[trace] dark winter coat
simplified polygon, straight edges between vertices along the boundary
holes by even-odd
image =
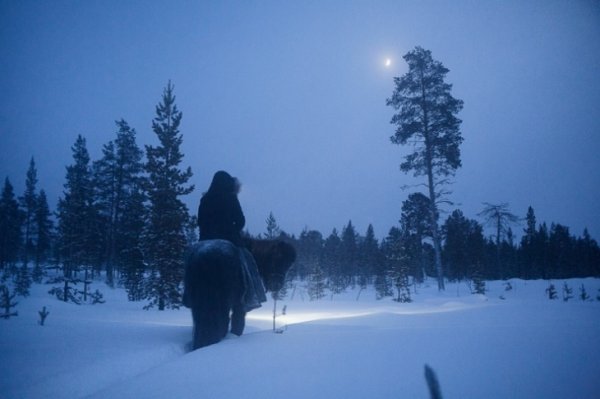
[[[239,246],[242,246],[241,232],[245,224],[245,218],[240,205],[237,195],[239,188],[237,180],[224,171],[219,171],[214,176],[209,190],[205,193],[201,199],[198,211],[198,223],[200,231],[200,240],[219,239],[223,239],[228,240]]]

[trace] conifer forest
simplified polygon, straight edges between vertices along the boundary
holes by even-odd
[[[560,223],[537,220],[534,208],[512,210],[508,203],[484,203],[475,219],[448,204],[443,212],[438,208],[445,198],[447,179],[460,164],[460,120],[453,116],[462,108],[462,102],[450,96],[451,85],[444,84],[445,68],[424,49],[418,47],[405,56],[410,68],[404,78],[396,78],[396,90],[387,103],[400,111],[391,122],[399,127],[391,143],[404,144],[415,135],[422,135],[424,146],[406,158],[400,169],[429,178],[426,192],[409,192],[399,208],[396,223],[382,239],[376,238],[372,224],[363,232],[356,230],[349,214],[347,225],[334,227],[329,233],[308,229],[292,235],[278,224],[275,214],[265,215],[265,232],[253,232],[257,238],[282,239],[292,243],[298,252],[298,258],[287,277],[289,290],[295,280],[305,282],[311,299],[319,299],[352,288],[374,287],[379,298],[391,297],[400,302],[410,301],[411,286],[429,277],[437,278],[443,290],[443,281],[467,281],[475,292],[485,292],[485,280],[516,279],[565,279],[576,277],[600,277],[600,247],[586,230],[579,236]],[[179,150],[184,136],[179,130],[182,114],[177,108],[173,85],[169,82],[157,107],[152,126],[160,144],[142,146],[136,140],[136,130],[122,119],[115,122],[115,138],[103,146],[101,159],[90,159],[85,137],[79,135],[71,148],[72,156],[66,169],[63,193],[55,210],[50,209],[43,185],[37,178],[37,165],[33,157],[23,176],[5,176],[0,202],[0,266],[3,289],[9,303],[12,296],[5,283],[10,280],[14,295],[26,296],[32,282],[54,285],[51,291],[58,299],[78,303],[83,301],[102,302],[102,294],[89,287],[100,278],[110,286],[124,286],[131,301],[142,301],[144,308],[180,308],[184,258],[187,248],[199,239],[196,220],[182,199],[196,189],[188,183],[193,171],[184,167],[184,154]],[[410,114],[401,113],[413,104],[426,107],[428,102],[411,95],[422,65],[433,78],[432,93],[446,100],[421,111],[431,116],[431,126],[414,129]],[[427,159],[427,139],[444,146],[434,150],[439,159]],[[10,180],[23,178],[26,182],[24,193],[16,193]],[[439,137],[435,137],[435,126],[443,126]],[[52,279],[46,278],[53,269]]]

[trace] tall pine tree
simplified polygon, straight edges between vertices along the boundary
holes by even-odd
[[[430,202],[429,216],[435,253],[435,259],[439,290],[444,290],[444,276],[441,255],[441,240],[438,224],[439,211],[437,207],[447,193],[444,188],[461,164],[459,147],[463,140],[460,133],[461,120],[455,116],[463,108],[463,102],[453,97],[450,92],[453,85],[444,82],[445,75],[450,71],[431,57],[431,52],[418,46],[404,56],[409,68],[408,72],[400,78],[394,78],[395,88],[392,97],[387,100],[387,104],[398,110],[390,122],[398,127],[391,140],[394,144],[409,145],[415,150],[407,156],[401,166],[403,172],[413,171],[415,176],[425,176]]]
[[[179,287],[183,277],[183,260],[186,247],[185,224],[188,219],[188,209],[179,197],[191,193],[195,187],[186,185],[192,174],[191,167],[184,171],[179,169],[183,156],[180,150],[183,138],[179,131],[182,114],[176,107],[173,86],[170,81],[163,93],[162,101],[156,108],[156,116],[151,125],[160,142],[159,146],[146,146],[147,161],[146,170],[148,175],[147,192],[150,204],[148,222],[145,241],[146,247],[146,257],[151,269],[151,275],[149,279],[146,293],[150,302],[147,307],[157,306],[160,311],[166,308],[178,308],[181,302]]]

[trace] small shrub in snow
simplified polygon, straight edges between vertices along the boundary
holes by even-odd
[[[82,280],[72,279],[60,278],[53,281],[53,283],[63,282],[65,284],[61,287],[53,287],[48,293],[55,296],[60,300],[66,302],[71,302],[79,305],[83,303],[92,303],[90,304],[104,303],[103,296],[99,289],[92,293],[88,293],[88,287],[91,283],[91,281],[84,281],[84,291],[78,290],[75,286]]]
[[[32,278],[28,268],[24,263],[18,270],[15,281],[15,290],[18,295],[25,297],[29,296],[29,290],[31,286],[32,282]]]
[[[557,299],[557,292],[555,287],[554,284],[550,283],[549,287],[545,290],[547,295],[550,300],[554,300]]]
[[[97,289],[96,288],[95,292],[90,294],[91,303],[94,304],[100,304],[105,303],[105,300],[103,298],[103,294]]]
[[[39,323],[42,327],[44,325],[46,317],[49,315],[49,311],[47,311],[45,305],[42,310],[38,312],[40,317],[40,319]]]
[[[9,288],[5,285],[0,285],[0,306],[3,310],[3,312],[0,316],[2,318],[7,319],[13,316],[17,316],[18,312],[10,310],[13,308],[19,303],[15,301],[13,301],[17,294],[15,291],[11,295]]]
[[[474,276],[473,283],[473,289],[472,293],[474,294],[478,294],[485,295],[486,291],[485,281],[484,280],[477,277],[476,279]]]
[[[569,299],[572,299],[573,297],[572,292],[573,294],[573,289],[569,287],[567,283],[565,282],[564,281],[562,295],[563,295],[563,299],[566,303]]]
[[[44,270],[40,264],[36,264],[33,269],[32,272],[32,278],[33,282],[37,283],[41,283],[44,276]]]
[[[513,289],[512,285],[509,281],[505,281],[507,282],[504,282],[504,290],[507,291],[511,291]]]
[[[585,286],[582,284],[580,288],[580,294],[579,296],[582,301],[586,301],[591,298],[590,297],[587,293],[585,289]]]
[[[72,286],[70,284],[76,285],[76,280],[64,279],[58,279],[54,281],[57,283],[60,282],[64,283],[62,287],[54,287],[47,292],[50,294],[57,297],[60,300],[66,302],[72,302],[76,304],[81,304],[77,294],[77,290]]]

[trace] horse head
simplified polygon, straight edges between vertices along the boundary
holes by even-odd
[[[254,257],[258,267],[259,272],[262,278],[267,291],[276,292],[280,290],[284,285],[286,273],[289,270],[296,258],[296,251],[292,245],[282,240],[262,240],[250,239],[245,242],[247,247]]]

